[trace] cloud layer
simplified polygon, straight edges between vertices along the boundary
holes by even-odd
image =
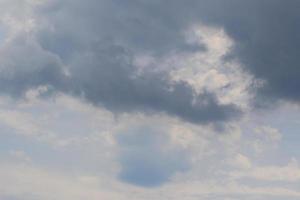
[[[1,79],[3,92],[7,92],[15,96],[22,95],[29,89],[43,85],[47,85],[55,90],[82,97],[96,105],[100,105],[116,112],[130,112],[134,111],[151,112],[164,112],[194,123],[207,123],[226,120],[239,115],[239,110],[233,103],[221,104],[212,91],[203,91],[200,95],[187,83],[183,81],[172,82],[168,77],[169,71],[155,71],[150,68],[157,69],[156,65],[148,66],[147,72],[138,75],[138,66],[134,64],[134,59],[143,54],[151,55],[157,59],[173,52],[182,53],[191,53],[204,50],[203,45],[196,43],[189,43],[184,35],[184,29],[188,26],[187,22],[182,22],[180,17],[173,19],[175,12],[160,6],[163,10],[156,14],[146,12],[146,10],[158,7],[157,2],[152,3],[142,2],[135,4],[128,2],[92,1],[87,4],[78,1],[66,2],[54,1],[33,9],[33,24],[29,32],[21,31],[8,41],[3,48],[2,59],[3,76]],[[111,10],[122,16],[111,16]],[[125,12],[123,6],[128,7]],[[103,12],[98,11],[103,8]],[[148,21],[153,21],[149,25]]]
[[[2,142],[0,146],[0,199],[9,199],[188,199],[297,199],[300,195],[298,191],[300,180],[298,141],[299,117],[298,66],[299,26],[298,1],[262,0],[163,0],[0,0],[0,138]],[[285,107],[277,107],[263,114],[251,106],[273,104],[278,101],[285,102]],[[293,107],[289,102],[297,103]]]
[[[298,101],[298,93],[296,89],[298,85],[297,39],[299,30],[297,24],[298,14],[297,9],[299,1],[292,1],[287,3],[280,1],[250,1],[243,3],[236,0],[218,1],[196,1],[190,0],[184,3],[180,1],[165,2],[155,1],[150,2],[142,1],[91,1],[87,3],[80,1],[52,1],[41,3],[32,2],[22,4],[18,7],[28,19],[20,22],[26,27],[18,31],[2,49],[2,60],[3,76],[1,80],[2,90],[16,95],[25,91],[29,88],[41,85],[50,85],[56,90],[62,91],[83,97],[95,104],[101,105],[115,111],[162,111],[189,121],[198,123],[225,120],[235,116],[238,111],[233,102],[222,106],[214,95],[214,91],[207,91],[202,94],[196,94],[193,88],[184,82],[171,83],[168,77],[168,71],[153,72],[150,68],[157,69],[155,65],[147,67],[147,73],[137,75],[138,67],[133,60],[142,55],[151,55],[155,60],[173,53],[190,54],[207,50],[204,44],[188,41],[185,34],[190,28],[200,23],[222,27],[234,42],[233,50],[226,57],[238,59],[244,67],[258,79],[265,82],[258,92],[261,97],[267,97]],[[12,28],[16,29],[16,24],[8,23]],[[20,20],[19,17],[7,16],[15,20]]]

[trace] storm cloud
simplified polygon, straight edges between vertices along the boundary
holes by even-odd
[[[205,91],[199,94],[188,84],[182,81],[172,82],[168,77],[168,72],[148,69],[146,73],[137,74],[137,67],[134,63],[134,58],[140,54],[150,54],[157,58],[174,52],[191,53],[198,51],[205,51],[205,46],[201,44],[189,44],[184,37],[184,32],[190,22],[183,16],[176,17],[176,9],[160,2],[104,1],[91,1],[87,4],[80,1],[50,1],[34,9],[35,26],[32,32],[28,33],[21,32],[3,48],[2,67],[5,75],[1,79],[3,91],[18,97],[25,93],[28,89],[44,85],[48,85],[54,90],[81,97],[94,104],[103,106],[114,112],[163,112],[194,123],[207,123],[227,120],[239,115],[240,111],[234,104],[220,104],[212,91]],[[154,68],[158,66],[149,66]]]
[[[299,77],[300,73],[299,60],[299,51],[300,45],[299,41],[300,31],[300,13],[299,15],[300,2],[296,0],[285,1],[277,0],[268,0],[240,1],[236,0],[215,1],[211,1],[211,13],[202,18],[209,23],[215,24],[224,28],[229,36],[234,39],[235,45],[230,55],[239,60],[244,65],[245,69],[252,73],[257,78],[266,82],[258,91],[259,96],[265,98],[270,98],[294,101],[298,102],[300,99],[300,94],[298,89],[300,85]]]
[[[87,2],[77,1],[60,1],[56,0],[46,2],[32,8],[32,15],[35,21],[35,25],[32,32],[22,32],[2,48],[1,67],[4,74],[1,78],[1,90],[17,96],[24,93],[29,89],[43,85],[48,85],[54,90],[82,97],[93,104],[103,106],[114,112],[150,111],[163,112],[194,123],[205,123],[228,120],[239,115],[240,111],[234,102],[224,105],[219,102],[213,91],[205,91],[198,95],[189,84],[183,81],[174,82],[170,81],[168,71],[156,71],[148,68],[146,73],[138,74],[138,67],[133,60],[140,55],[149,55],[157,59],[175,52],[190,54],[207,50],[204,44],[188,42],[185,36],[186,31],[195,25],[202,23],[223,28],[234,41],[234,46],[226,58],[238,60],[247,71],[266,83],[257,90],[258,97],[281,99],[296,101],[300,99],[300,93],[296,90],[300,84],[298,77],[300,72],[298,67],[299,27],[298,1],[258,0],[243,2],[237,0],[165,1],[111,1],[103,0],[99,1],[91,0]],[[155,64],[147,67],[156,69]]]

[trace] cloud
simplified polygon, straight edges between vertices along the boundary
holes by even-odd
[[[300,2],[296,0],[286,2],[279,0],[266,0],[262,1],[258,0],[243,2],[236,0],[228,0],[224,1],[214,0],[209,2],[205,1],[210,9],[208,9],[211,13],[205,12],[202,19],[209,23],[224,27],[227,34],[233,39],[235,44],[231,55],[245,65],[245,69],[252,73],[256,78],[264,81],[266,83],[257,91],[261,100],[268,99],[279,99],[299,102],[300,94],[297,89],[300,85],[299,78],[299,48],[300,44],[299,35],[300,31],[299,26],[299,22],[300,16],[298,10]],[[259,103],[267,104],[262,101]]]
[[[8,102],[0,102],[1,139],[5,145],[0,149],[0,199],[185,199],[256,199],[299,198],[297,187],[299,183],[299,166],[295,160],[283,166],[258,166],[257,162],[270,162],[274,157],[264,154],[263,148],[276,150],[273,146],[281,142],[281,132],[256,119],[247,119],[243,122],[231,121],[249,108],[249,101],[253,96],[247,90],[261,79],[263,83],[257,91],[258,97],[298,101],[300,96],[296,89],[299,84],[298,77],[298,1],[265,0],[241,2],[237,0],[151,0],[50,0],[2,0],[0,4],[0,94],[14,97]],[[243,179],[254,179],[255,187]],[[261,185],[263,181],[271,182],[267,188]],[[257,134],[242,134],[246,129]],[[256,121],[245,127],[241,127],[250,121]],[[273,182],[284,182],[284,187]]]
[[[266,181],[270,181],[291,182],[300,182],[300,171],[298,162],[296,159],[292,159],[286,166],[267,166],[250,168],[247,172],[247,170],[238,172],[235,172],[231,173],[231,176],[238,179],[246,178]]]
[[[0,50],[1,54],[0,59],[1,64],[0,65],[1,74],[0,75],[0,92],[3,94],[9,94],[14,97],[19,97],[25,94],[27,90],[33,89],[40,86],[46,85],[50,85],[53,87],[62,86],[65,78],[63,71],[63,67],[59,60],[52,54],[42,50],[42,48],[38,45],[34,39],[29,36],[29,34],[24,33],[24,35],[18,35],[11,41],[6,43]]]
[[[275,142],[275,143],[281,140],[282,139],[282,135],[279,131],[279,130],[276,129],[268,126],[263,126],[255,128],[254,132],[260,136],[262,137],[260,138],[270,142]]]
[[[31,199],[38,200],[43,199],[47,200],[55,199],[59,200],[68,199],[76,199],[88,198],[93,200],[105,198],[106,199],[141,199],[145,200],[165,198],[195,200],[201,198],[212,200],[231,199],[270,199],[275,200],[284,198],[287,199],[299,199],[300,193],[296,190],[271,186],[265,187],[252,187],[239,184],[233,182],[224,184],[212,182],[206,182],[192,181],[181,183],[173,183],[165,187],[148,189],[147,190],[118,183],[106,177],[99,177],[76,174],[62,173],[58,171],[46,169],[31,165],[23,165],[12,163],[1,163],[0,171],[1,181],[0,197],[4,199],[20,199],[27,200]]]
[[[102,1],[90,1],[83,5],[78,1],[72,1],[72,6],[69,6],[69,0],[59,4],[61,11],[55,11],[60,15],[50,16],[50,14],[55,13],[53,8],[49,14],[51,20],[56,23],[53,25],[58,29],[62,28],[64,24],[68,24],[69,29],[73,31],[78,31],[77,27],[84,27],[85,32],[92,25],[99,38],[108,38],[135,51],[158,52],[162,54],[177,49],[184,51],[187,49],[183,44],[185,40],[182,33],[192,25],[202,22],[215,26],[223,27],[225,31],[234,41],[234,47],[231,55],[239,60],[245,67],[250,72],[257,78],[263,80],[267,83],[259,90],[259,94],[265,97],[271,97],[299,101],[300,95],[297,89],[300,84],[298,80],[299,72],[298,52],[299,46],[299,29],[298,22],[300,16],[298,12],[299,2],[295,0],[284,2],[280,0],[259,0],[249,1],[245,3],[237,0],[211,0],[213,1],[203,0],[197,1],[193,0],[189,0],[185,2],[177,1],[168,2],[154,1],[149,2],[143,1],[137,1],[133,2],[129,1]],[[87,19],[82,19],[80,15],[77,15],[78,20],[74,20],[70,23],[69,16],[74,16],[75,10],[84,13],[88,11],[89,15],[85,15]],[[109,11],[111,11],[118,14],[112,16]],[[53,36],[61,34],[54,31]],[[66,18],[62,20],[60,14]],[[96,17],[98,22],[93,22]]]
[[[35,119],[43,119],[42,123],[37,120],[37,125],[52,133],[51,137],[47,138],[47,133],[25,137],[16,133],[17,141],[12,134],[8,139],[2,134],[3,143],[0,154],[1,162],[0,175],[5,182],[5,187],[0,187],[0,195],[26,199],[47,199],[52,197],[56,199],[79,199],[83,197],[93,199],[105,198],[126,199],[158,199],[162,198],[181,199],[210,199],[214,200],[235,197],[239,199],[257,199],[261,195],[268,199],[285,198],[293,199],[299,197],[297,190],[297,181],[286,181],[297,174],[298,167],[295,163],[281,166],[268,165],[264,167],[257,166],[257,159],[269,159],[268,155],[256,154],[251,151],[253,142],[258,138],[266,148],[270,145],[268,131],[273,135],[275,129],[265,126],[259,128],[265,132],[251,134],[254,138],[245,138],[237,124],[228,125],[223,134],[217,134],[213,126],[192,124],[165,115],[125,114],[120,115],[116,118],[109,112],[82,102],[76,98],[63,95],[56,97],[55,101],[48,99],[40,99],[34,95],[44,90],[31,91],[26,96],[31,100],[12,104],[1,102],[1,108],[12,107],[17,112],[21,111]],[[273,176],[279,177],[278,173],[287,185],[279,186],[273,181],[266,187],[260,183]],[[254,179],[255,186],[241,181],[245,179]],[[42,135],[46,135],[45,140],[34,140]],[[253,178],[253,174],[259,174],[260,178]],[[47,190],[42,189],[47,185]]]
[[[247,169],[251,168],[252,164],[248,157],[244,156],[246,155],[238,154],[233,160],[231,164],[232,164],[233,167],[237,167],[243,169]]]
[[[6,15],[6,27],[14,31],[8,37],[10,42],[2,48],[2,66],[5,76],[0,79],[3,91],[14,95],[19,94],[30,88],[42,85],[50,85],[57,91],[61,91],[84,98],[97,105],[103,106],[115,112],[144,112],[148,111],[163,112],[194,123],[206,123],[226,120],[238,116],[239,110],[234,102],[220,103],[212,88],[200,94],[196,94],[195,89],[191,86],[189,81],[170,82],[169,75],[170,71],[153,72],[159,65],[148,65],[147,73],[139,74],[134,59],[142,55],[150,55],[156,60],[175,53],[184,54],[190,54],[208,51],[206,42],[188,40],[186,36],[187,30],[196,25],[202,23],[223,28],[225,32],[233,41],[233,46],[226,56],[239,60],[246,70],[264,83],[258,90],[259,97],[291,100],[296,102],[300,97],[296,89],[299,85],[297,77],[299,73],[298,67],[297,40],[298,33],[297,22],[299,17],[297,11],[298,1],[285,2],[279,1],[252,1],[244,4],[236,0],[189,1],[184,3],[180,1],[165,2],[157,1],[99,1],[91,0],[87,2],[77,1],[56,1],[43,1],[38,4],[30,2],[20,4],[16,7],[6,2],[8,8],[17,10],[21,13],[16,16]],[[13,72],[7,77],[7,69]],[[32,40],[28,45],[28,37]],[[24,73],[23,69],[31,69]]]
[[[185,81],[171,81],[169,77],[169,71],[156,71],[151,69],[159,68],[159,65],[148,66],[147,73],[137,74],[138,68],[132,60],[142,54],[151,55],[156,59],[169,55],[173,52],[191,54],[204,51],[203,44],[196,42],[192,43],[188,41],[185,34],[190,25],[189,21],[176,15],[179,14],[164,3],[155,2],[151,3],[141,1],[137,3],[112,1],[91,1],[85,4],[80,1],[54,1],[37,4],[27,4],[31,13],[26,15],[32,25],[22,29],[8,40],[2,49],[2,61],[3,75],[0,79],[1,91],[16,96],[22,95],[29,89],[43,85],[47,85],[58,91],[81,97],[96,105],[103,106],[116,113],[125,112],[163,112],[193,123],[205,123],[225,121],[240,115],[239,107],[232,103],[220,103],[214,92],[207,90],[197,94],[194,88]],[[182,17],[187,17],[192,20],[197,18],[188,17],[188,12],[184,12]],[[182,3],[175,2],[179,7]],[[112,16],[112,12],[119,13]]]
[[[73,83],[71,91],[78,95],[82,95],[88,100],[96,104],[100,104],[113,111],[155,111],[162,112],[179,117],[190,122],[201,123],[226,120],[234,116],[238,115],[239,111],[234,105],[229,104],[223,105],[219,104],[217,98],[210,92],[204,92],[198,95],[191,86],[185,82],[181,81],[172,83],[167,79],[167,75],[162,72],[149,72],[142,75],[135,76],[135,69],[130,62],[131,58],[122,47],[114,46],[102,47],[103,44],[99,44],[100,46],[90,52],[87,57],[78,57],[70,71]]]
[[[100,186],[97,180],[93,182],[91,178],[89,180],[85,177],[78,176],[74,176],[70,177],[59,173],[54,171],[50,171],[34,166],[28,165],[24,165],[9,163],[1,163],[0,175],[6,182],[1,181],[0,197],[11,199],[34,199],[38,200],[43,199],[80,199],[84,198],[93,199],[105,198],[114,199],[119,199],[123,198],[119,194],[111,192],[108,190],[101,187],[102,190],[100,192],[98,187]],[[44,188],[47,184],[47,189]]]

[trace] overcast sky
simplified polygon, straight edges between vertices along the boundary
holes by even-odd
[[[300,199],[300,105],[300,0],[63,0],[0,0],[0,200],[7,200],[164,200],[168,199],[181,200],[295,200]]]

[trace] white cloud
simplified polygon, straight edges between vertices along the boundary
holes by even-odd
[[[280,132],[276,129],[269,126],[263,126],[255,128],[255,133],[259,135],[258,136],[270,142],[277,142],[281,140],[282,138],[282,136]]]
[[[0,23],[5,29],[6,34],[4,35],[6,36],[5,41],[7,42],[11,40],[17,35],[20,33],[28,33],[32,32],[35,26],[35,18],[33,10],[35,6],[39,5],[38,4],[42,3],[42,0],[17,0],[3,1],[4,0],[0,1]]]
[[[72,199],[76,200],[87,199],[95,200],[98,199],[122,199],[123,197],[115,192],[112,192],[107,189],[104,183],[100,184],[94,178],[71,176],[61,174],[54,172],[49,172],[49,171],[28,165],[18,165],[1,163],[0,174],[1,179],[0,182],[0,196],[7,196],[18,197],[27,200],[34,198],[48,200],[57,199],[55,200]],[[109,185],[109,182],[105,183]]]
[[[279,198],[295,199],[300,197],[299,191],[274,186],[262,187],[252,187],[243,185],[233,182],[225,183],[217,182],[193,181],[172,183],[159,188],[145,189],[116,182],[107,176],[99,177],[88,175],[73,174],[40,168],[32,165],[21,165],[17,164],[1,163],[0,168],[0,196],[8,196],[18,198],[25,200],[37,199],[52,200],[56,200],[75,199],[73,200],[89,199],[93,200],[100,199],[125,200],[133,200],[168,199],[168,198],[175,199],[196,200],[200,198],[202,199],[215,200],[227,198],[230,199],[238,196],[238,199],[248,199],[248,197],[255,197],[252,199],[259,199],[258,197],[264,196],[270,200],[274,197]]]
[[[224,62],[224,56],[230,52],[233,42],[227,34],[220,28],[211,27],[203,25],[199,25],[187,31],[187,39],[198,43],[203,42],[206,46],[207,50],[203,52],[199,52],[189,55],[176,55],[167,61],[165,65],[173,65],[174,70],[171,73],[172,79],[176,81],[181,80],[187,81],[190,84],[200,93],[204,90],[213,91],[217,96],[219,101],[224,104],[229,103],[233,103],[247,110],[249,102],[252,97],[251,93],[248,90],[250,84],[253,84],[254,79],[242,69],[238,62],[232,61]]]
[[[232,160],[230,164],[234,167],[236,167],[242,169],[248,169],[252,167],[252,164],[249,158],[244,155],[240,154],[237,154],[235,158]]]
[[[286,166],[257,166],[249,169],[249,170],[233,172],[230,175],[236,179],[248,178],[253,179],[267,181],[273,181],[294,182],[300,182],[300,170],[298,162],[296,159],[292,159]]]
[[[16,159],[20,161],[31,162],[32,160],[30,156],[28,155],[27,154],[27,153],[21,150],[12,150],[9,152],[10,156],[11,156]]]
[[[223,184],[219,182],[186,182],[182,184],[176,184],[166,187],[166,190],[172,191],[178,191],[173,193],[172,198],[181,197],[185,198],[189,200],[203,199],[213,199],[211,200],[219,199],[223,199],[227,197],[229,198],[231,197],[238,196],[238,199],[251,199],[251,197],[255,197],[252,199],[258,199],[263,196],[268,199],[277,198],[295,198],[295,199],[300,197],[300,193],[296,190],[289,189],[272,186],[266,187],[254,187],[248,186],[233,182],[227,182]]]

